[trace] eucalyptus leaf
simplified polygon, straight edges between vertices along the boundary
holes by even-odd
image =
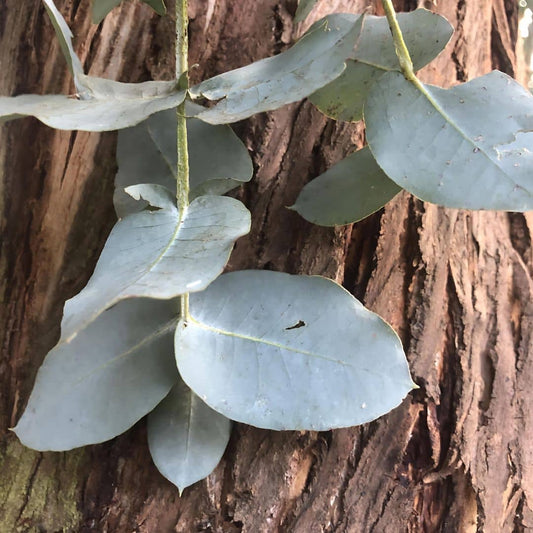
[[[231,421],[210,408],[180,379],[165,399],[148,415],[148,443],[153,460],[159,471],[169,480],[177,486],[181,494],[185,488],[206,477],[213,471],[222,457],[230,437]]]
[[[85,75],[82,70],[82,66],[73,48],[71,31],[52,0],[43,0],[55,30],[62,49],[73,76],[78,96],[74,97],[63,95],[22,95],[14,97],[0,97],[0,122],[28,116],[33,116],[53,128],[68,130],[103,131],[119,129],[135,125],[154,113],[176,107],[185,100],[186,90],[179,90],[178,81],[150,81],[137,84],[117,82]]]
[[[327,171],[313,180],[303,188],[295,204],[292,208],[307,220],[318,225],[327,226],[341,225],[355,222],[364,218],[381,208],[397,194],[401,189],[391,180],[387,176],[376,163],[368,147],[364,147],[333,166]]]
[[[363,17],[345,14],[327,18],[316,24],[290,49],[276,56],[258,61],[249,65],[217,76],[202,82],[189,90],[193,98],[205,97],[210,100],[222,100],[213,107],[198,114],[198,118],[213,124],[234,122],[263,111],[269,111],[299,100],[311,94],[340,75],[345,67],[345,61],[352,53],[357,44],[361,28]]]
[[[129,193],[136,198],[144,198],[156,209],[130,215],[119,221],[110,234],[92,276],[87,285],[79,294],[66,302],[62,326],[62,340],[68,340],[73,338],[107,308],[126,298],[143,297],[166,299],[190,292],[201,291],[221,273],[229,257],[235,240],[250,230],[250,214],[243,204],[233,198],[212,196],[205,196],[195,199],[183,214],[178,211],[171,193],[163,187],[152,185],[136,185],[128,188]]]
[[[85,100],[80,100],[62,95],[22,95],[14,97],[0,97],[0,121],[6,121],[27,116],[34,116],[42,122],[53,128],[65,130],[104,131],[114,130],[132,126],[144,120],[150,115],[169,108],[173,108],[183,102],[186,91],[175,91],[175,82],[146,82],[156,84],[164,91],[161,96],[144,98],[140,94],[141,87],[119,87],[131,85],[115,83],[117,89],[124,89],[118,98],[92,98]],[[136,95],[128,98],[131,88]]]
[[[365,106],[365,116],[368,143],[378,164],[396,183],[423,200],[454,208],[524,211],[533,209],[533,96],[510,77],[498,71],[489,74],[448,90],[407,81],[401,74],[393,72],[385,74],[373,88]]]
[[[302,22],[310,13],[316,4],[318,0],[298,0],[298,6],[295,14],[294,21],[296,23]]]
[[[166,8],[164,0],[142,0],[145,4],[149,5],[157,13],[162,16],[166,14]]]
[[[61,49],[71,72],[76,80],[77,76],[83,73],[83,68],[81,63],[73,48],[72,40],[73,36],[71,31],[66,22],[52,0],[43,0],[44,5],[54,28],[54,30],[59,41]]]
[[[119,168],[115,181],[114,205],[119,217],[142,210],[145,206],[145,202],[135,202],[123,189],[127,186],[146,182],[147,178],[152,183],[159,184],[174,192],[176,188],[176,164],[177,122],[175,110],[168,110],[152,116],[142,123],[132,128],[121,130],[118,135],[117,158]],[[222,195],[242,183],[250,180],[253,173],[253,166],[248,151],[229,126],[223,125],[211,125],[194,118],[187,118],[187,125],[190,177],[190,199],[203,195]],[[186,102],[186,112],[190,114],[198,112],[201,106]]]
[[[122,0],[92,0],[92,19],[93,23],[98,24],[105,18],[110,11],[122,3]]]
[[[338,120],[356,121],[361,119],[364,102],[372,85],[387,71],[400,69],[391,34],[386,17],[366,16],[357,48],[351,59],[347,61],[345,71],[336,79],[310,96],[310,101],[323,113]],[[418,9],[412,12],[397,14],[398,20],[415,69],[419,70],[431,61],[443,50],[453,34],[453,28],[444,17],[424,9]]]
[[[229,418],[263,428],[282,430],[326,430],[360,424],[373,420],[397,406],[413,386],[400,340],[388,324],[375,314],[365,309],[351,294],[330,280],[319,277],[298,276],[268,271],[241,271],[222,275],[203,292],[191,295],[189,320],[181,320],[176,331],[175,344],[178,369],[185,382],[212,408]]]
[[[99,24],[112,9],[120,4],[124,0],[93,0],[92,19],[95,24]],[[141,0],[146,4],[153,8],[158,14],[162,16],[166,14],[166,7],[163,0]]]
[[[176,381],[177,373],[173,356],[173,335],[177,320],[178,302],[143,299],[133,299],[120,303],[104,313],[84,330],[70,343],[60,342],[47,356],[37,375],[36,382],[25,411],[14,431],[25,446],[38,450],[66,450],[85,445],[102,442],[121,434],[154,408],[167,394]]]

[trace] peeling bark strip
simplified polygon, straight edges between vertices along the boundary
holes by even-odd
[[[62,303],[84,285],[113,221],[111,198],[114,169],[114,135],[54,132],[28,118],[0,129],[1,184],[0,305],[0,531],[34,532],[279,532],[525,532],[533,529],[533,333],[533,215],[464,212],[438,208],[402,194],[379,213],[352,227],[327,229],[311,226],[283,206],[292,205],[302,185],[362,142],[362,126],[330,123],[305,102],[238,124],[237,131],[252,150],[257,176],[240,194],[255,215],[251,234],[238,243],[230,268],[263,268],[324,275],[337,279],[390,322],[402,335],[419,389],[396,410],[376,422],[357,428],[320,433],[270,432],[238,424],[222,463],[207,480],[186,491],[183,498],[150,464],[143,424],[110,443],[63,454],[38,454],[22,448],[6,428],[14,425],[27,399],[38,365],[58,337]],[[172,70],[172,20],[160,19],[141,3],[126,2],[97,27],[90,24],[89,1],[64,0],[57,3],[78,36],[76,47],[92,73],[130,81],[167,77]],[[191,63],[201,63],[192,73],[198,80],[283,50],[297,32],[291,21],[296,1],[256,0],[197,2],[191,4]],[[494,66],[515,73],[516,0],[449,0],[434,7],[459,29],[444,54],[424,70],[423,80],[447,86],[487,72]],[[5,0],[0,6],[1,94],[70,91],[65,66],[41,7],[31,0]],[[317,6],[317,17],[334,10],[360,12],[370,3],[379,11],[379,1],[324,0]],[[396,5],[410,10],[417,2],[407,0]]]

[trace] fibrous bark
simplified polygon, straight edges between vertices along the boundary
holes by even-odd
[[[533,382],[532,336],[533,304],[532,215],[460,211],[428,205],[404,193],[360,224],[333,229],[312,226],[284,207],[293,203],[303,184],[362,143],[363,126],[329,122],[305,101],[236,125],[236,130],[252,152],[256,178],[238,193],[253,213],[252,233],[238,242],[229,269],[262,268],[333,277],[389,321],[402,337],[416,382],[421,386],[390,414],[362,427],[320,433],[272,432],[236,424],[226,455],[213,474],[178,497],[177,489],[159,475],[149,458],[143,422],[113,442],[67,453],[37,453],[23,448],[8,430],[20,416],[42,359],[58,338],[62,303],[84,285],[113,222],[112,199],[115,135],[52,131],[31,118],[11,123],[0,130],[0,294],[3,302],[0,308],[0,531],[195,532],[454,532],[522,532],[533,528]],[[200,63],[191,73],[198,80],[282,51],[303,30],[292,23],[296,0],[195,0],[191,2],[191,64]],[[173,24],[170,17],[159,19],[143,4],[127,1],[99,26],[90,25],[88,0],[57,1],[77,36],[76,47],[91,73],[128,81],[170,78],[173,66]],[[421,74],[425,82],[449,86],[498,68],[517,76],[515,52],[517,6],[515,0],[443,0],[418,3],[445,15],[458,30],[444,53]],[[0,5],[0,94],[74,91],[42,6],[29,0],[7,0]],[[334,11],[360,12],[369,5],[380,15],[379,1],[321,0],[314,17]],[[417,1],[396,2],[398,9],[415,9]]]

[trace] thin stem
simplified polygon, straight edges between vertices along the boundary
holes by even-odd
[[[382,0],[382,3],[392,35],[395,47],[396,54],[403,74],[410,81],[414,81],[416,78],[413,68],[413,64],[407,47],[405,43],[401,29],[398,22],[392,0]]]
[[[176,192],[177,205],[181,219],[185,214],[189,204],[189,168],[185,103],[184,101],[177,109],[177,173],[176,177],[177,185],[177,194]],[[176,78],[181,80],[188,70],[188,0],[176,0]],[[188,320],[189,316],[189,295],[185,294],[180,297],[180,313],[183,320]]]
[[[188,0],[176,0],[176,78],[180,78],[181,74],[188,70]]]

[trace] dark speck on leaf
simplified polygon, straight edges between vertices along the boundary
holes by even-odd
[[[301,320],[299,320],[295,325],[285,328],[285,330],[291,330],[300,328],[306,326],[305,322]]]

